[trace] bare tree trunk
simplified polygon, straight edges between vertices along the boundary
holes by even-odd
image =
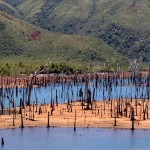
[[[23,121],[22,108],[21,111],[21,128],[24,128]]]
[[[75,111],[75,116],[74,127],[74,131],[76,131],[76,109]]]
[[[135,108],[131,107],[131,116],[132,126],[131,130],[134,130],[134,109]]]
[[[101,106],[101,119],[102,117],[102,104]]]
[[[36,70],[32,76],[31,80],[30,81],[29,88],[27,101],[27,105],[30,106],[30,102],[31,94],[33,86],[33,82],[37,75],[39,75],[39,74],[44,72],[48,66],[50,62],[47,62],[49,63],[45,65],[43,69],[39,68],[37,71]]]
[[[15,108],[13,108],[13,126],[15,126],[15,120],[14,122],[15,118]]]
[[[33,122],[34,120],[34,106],[35,102],[33,102]]]
[[[112,112],[113,114],[112,109],[112,99],[111,101],[111,110],[110,108],[111,114],[111,119],[112,117]]]
[[[114,126],[116,126],[116,106],[114,109]]]
[[[33,85],[33,80],[35,76],[34,75],[31,79],[30,83],[29,88],[28,94],[27,105],[30,106],[30,99]]]
[[[47,128],[51,127],[50,126],[50,118],[49,118],[50,116],[50,112],[48,112],[48,121]]]
[[[146,107],[147,119],[149,118],[148,113],[148,105],[147,103]]]
[[[147,119],[146,118],[146,105],[144,101],[143,106],[143,120]]]
[[[136,114],[134,115],[138,116],[137,107],[137,105],[138,103],[136,98],[135,103],[135,110]]]

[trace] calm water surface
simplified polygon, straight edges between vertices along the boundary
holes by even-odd
[[[70,86],[66,85],[62,88],[62,85],[60,84],[52,85],[52,84],[46,87],[34,88],[33,89],[31,95],[31,103],[37,99],[39,104],[44,103],[50,104],[51,99],[55,101],[56,101],[56,97],[59,103],[64,103],[68,101],[80,99],[79,94],[79,89],[82,88],[83,92],[83,98],[86,99],[85,86],[81,84],[82,85],[77,86],[71,85]],[[112,86],[112,90],[110,94],[109,95],[108,89],[107,89],[102,86],[100,86],[96,89],[94,86],[90,85],[89,85],[88,89],[89,88],[92,94],[92,99],[93,97],[93,90],[95,89],[94,95],[94,99],[97,100],[103,100],[114,99],[119,99],[119,97],[126,98],[135,98],[135,96],[138,98],[143,98],[143,97],[147,98],[150,93],[150,88],[145,86],[141,86],[137,87],[133,86],[116,86],[118,87]],[[20,103],[20,98],[23,98],[23,90],[24,90],[24,100],[27,101],[27,96],[26,89],[21,89],[19,89],[19,92],[17,96],[16,95],[16,90],[14,90],[13,95],[13,100],[15,100],[16,105],[19,105]],[[7,96],[4,97],[4,101],[3,103],[5,108],[9,107],[9,102]],[[57,95],[56,96],[56,91],[57,91]]]
[[[133,132],[130,130],[101,129],[91,128],[89,129],[85,128],[77,128],[77,131],[74,133],[72,128],[49,128],[51,129],[43,128],[24,128],[23,130],[19,129],[0,130],[0,138],[4,138],[5,143],[3,147],[1,145],[0,149],[3,150],[150,150],[150,130],[136,130]]]

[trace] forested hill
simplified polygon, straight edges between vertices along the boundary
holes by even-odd
[[[115,48],[117,51],[130,58],[139,58],[140,56],[146,61],[150,61],[150,0],[4,0],[9,6],[9,7],[5,5],[5,10],[3,5],[0,9],[23,19],[29,22],[39,26],[50,31],[64,33],[69,34],[86,35],[95,37],[103,40],[107,44]],[[13,9],[10,8],[13,7]]]
[[[112,59],[112,63],[122,62],[127,60],[125,57],[117,52],[112,48],[103,42],[95,38],[86,36],[71,35],[67,35],[56,33],[52,33],[48,31],[35,26],[25,22],[12,16],[0,11],[0,60],[6,59],[8,62],[12,59],[16,61],[16,60],[20,58],[20,61],[27,60],[34,60],[43,61],[49,57],[52,62],[65,62],[77,64],[86,64],[93,63],[93,58],[101,62],[105,62]]]

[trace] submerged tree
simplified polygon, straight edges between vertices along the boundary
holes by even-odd
[[[87,107],[84,109],[88,110],[91,109],[92,107],[91,96],[91,92],[88,88],[87,93],[87,102],[86,100],[87,104]],[[91,108],[90,107],[91,104]]]
[[[37,76],[41,73],[43,73],[47,68],[51,62],[48,62],[46,65],[41,68],[40,68],[34,72],[32,76],[30,81],[29,85],[28,89],[29,87],[28,92],[27,105],[30,106],[30,99],[33,86],[33,82],[36,77]]]

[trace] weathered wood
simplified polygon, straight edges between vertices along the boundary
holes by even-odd
[[[75,114],[74,127],[74,131],[76,131],[76,111],[75,109]]]

